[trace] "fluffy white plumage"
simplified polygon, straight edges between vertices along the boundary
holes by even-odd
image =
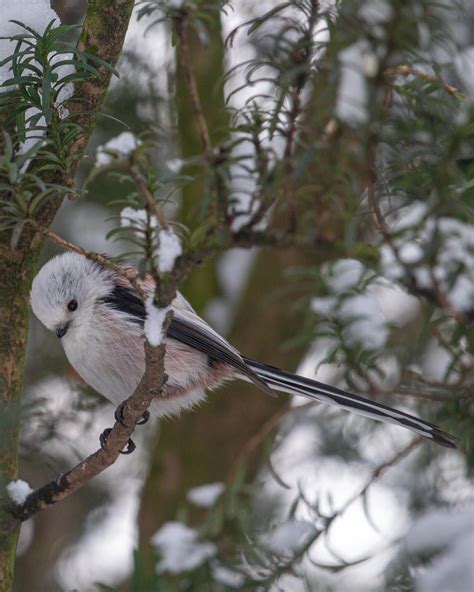
[[[134,392],[145,370],[144,340],[143,327],[126,312],[118,310],[106,302],[117,286],[117,276],[111,271],[75,253],[67,253],[56,257],[45,264],[33,282],[31,293],[31,305],[34,313],[49,330],[57,331],[68,327],[61,339],[67,358],[85,382],[115,404],[119,404]],[[173,340],[166,340],[167,350],[165,369],[169,377],[165,390],[165,397],[156,402],[152,410],[159,416],[173,415],[184,409],[192,407],[205,398],[205,389],[201,383],[207,372],[207,357],[202,353]],[[68,304],[73,300],[77,301],[77,309],[73,311],[68,310]],[[175,302],[176,308],[182,306],[180,297]]]
[[[75,253],[65,253],[52,259],[44,265],[41,271],[33,281],[30,298],[33,312],[44,325],[50,330],[54,330],[59,326],[63,326],[81,314],[81,322],[76,325],[76,329],[85,328],[93,315],[97,301],[106,296],[113,290],[114,283],[112,274],[107,269],[99,267],[89,260]],[[73,299],[78,301],[78,311],[74,314],[67,309],[67,303]]]

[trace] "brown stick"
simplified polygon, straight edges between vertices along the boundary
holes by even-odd
[[[169,228],[169,225],[161,209],[158,205],[143,179],[143,178],[139,170],[135,164],[131,164],[129,171],[133,181],[144,197],[147,209],[150,213],[155,215],[161,228]]]
[[[433,270],[431,270],[431,279],[433,286],[433,292],[437,301],[440,305],[443,308],[447,311],[449,315],[453,317],[459,324],[464,325],[468,323],[468,319],[463,313],[456,310],[452,305],[444,291],[439,281],[434,274]]]
[[[437,77],[418,69],[405,64],[403,64],[387,71],[390,76],[398,75],[406,77],[412,75],[422,79],[428,82],[438,82],[447,93],[458,99],[462,99],[466,96],[455,87],[444,82]]]
[[[165,346],[163,344],[155,348],[146,343],[145,347],[146,361],[146,371],[138,387],[128,400],[123,410],[123,424],[116,421],[111,431],[107,437],[106,444],[70,470],[43,486],[32,492],[21,506],[13,506],[9,509],[16,519],[20,521],[25,521],[40,511],[48,508],[80,489],[93,478],[103,472],[115,462],[126,445],[134,430],[136,425],[150,405],[153,399],[158,396],[165,381],[164,364]]]
[[[339,516],[346,511],[349,506],[366,493],[370,486],[384,474],[388,469],[396,464],[407,456],[423,442],[423,437],[417,436],[408,444],[396,453],[396,454],[386,461],[374,468],[370,477],[362,488],[347,501],[342,507],[342,508],[333,514],[331,521]]]

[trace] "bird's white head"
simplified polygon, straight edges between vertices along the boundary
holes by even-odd
[[[70,331],[76,333],[93,321],[94,315],[102,299],[107,297],[113,290],[115,285],[113,272],[79,254],[73,253],[64,253],[48,261],[41,269],[33,281],[30,297],[33,311],[39,320],[51,331],[55,331],[57,336],[61,338]]]

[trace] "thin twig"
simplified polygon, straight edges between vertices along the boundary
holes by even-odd
[[[132,277],[127,269],[115,263],[106,257],[97,253],[80,247],[64,239],[49,229],[42,227],[38,227],[38,230],[45,236],[60,246],[66,249],[77,253],[99,264],[109,268],[128,281],[133,287],[142,301],[145,302],[146,296],[138,281],[139,276]]]
[[[283,197],[287,197],[288,211],[288,230],[290,234],[294,234],[297,227],[297,214],[295,204],[295,189],[292,177],[294,172],[293,154],[297,130],[297,121],[301,111],[301,93],[307,78],[304,78],[302,82],[296,86],[291,94],[291,109],[289,113],[289,125],[286,136],[286,143],[284,153],[284,160],[285,180],[283,184],[281,193]]]
[[[374,215],[377,225],[377,226],[385,241],[390,247],[397,261],[400,265],[404,266],[403,262],[401,259],[399,250],[393,239],[392,235],[383,215],[375,195],[376,174],[375,170],[375,156],[373,150],[370,150],[368,155],[366,184],[367,190],[367,197],[369,205]]]
[[[21,521],[25,521],[40,511],[48,508],[80,489],[92,479],[114,464],[127,443],[133,432],[137,423],[151,404],[153,399],[158,396],[165,381],[164,364],[165,346],[163,344],[155,348],[145,343],[146,367],[145,373],[140,383],[123,408],[123,422],[116,421],[106,440],[104,447],[99,449],[70,470],[43,486],[33,491],[21,506],[13,505],[10,509],[15,518]]]
[[[462,99],[466,97],[460,90],[455,87],[444,82],[437,77],[418,69],[405,64],[403,64],[388,70],[387,73],[392,77],[398,75],[406,77],[412,75],[428,82],[434,82],[439,83],[446,92],[458,99]]]
[[[452,305],[444,291],[439,281],[436,277],[432,268],[431,270],[431,279],[433,286],[433,292],[436,300],[440,305],[443,308],[447,311],[449,315],[453,317],[456,321],[462,325],[468,324],[468,320],[466,316],[461,312],[456,310]]]
[[[289,115],[289,125],[286,137],[286,143],[284,153],[284,158],[289,159],[293,156],[293,152],[297,129],[297,120],[301,113],[301,94],[304,83],[300,84],[301,85],[296,86],[291,95],[291,100],[292,106]],[[291,174],[293,168],[290,163],[287,171]]]
[[[400,450],[393,456],[373,469],[370,477],[362,488],[355,494],[338,510],[329,518],[331,522],[345,512],[349,506],[361,497],[365,495],[370,486],[377,480],[391,467],[395,465],[407,456],[425,440],[421,436],[417,436],[408,444]]]
[[[454,383],[451,383],[449,386],[455,385],[457,387],[462,385],[464,381],[465,377],[469,375],[473,368],[473,364],[465,364],[462,358],[460,353],[456,352],[451,345],[443,335],[438,326],[434,325],[432,329],[432,332],[441,347],[442,347],[454,358],[456,358],[461,368],[459,380]]]
[[[151,215],[155,215],[160,227],[165,229],[169,228],[169,225],[164,214],[149,190],[137,166],[132,163],[129,168],[130,175],[137,189],[141,192],[145,200],[146,206]]]
[[[403,397],[409,397],[421,400],[428,401],[434,401],[443,402],[452,401],[453,397],[452,393],[448,394],[424,392],[414,387],[400,385],[395,392],[392,393],[392,396]]]
[[[280,423],[283,418],[293,413],[308,409],[315,406],[318,402],[311,402],[298,406],[287,406],[279,410],[266,421],[265,421],[256,434],[255,434],[246,442],[233,463],[228,473],[227,482],[232,482],[235,478],[238,469],[243,460],[252,454]]]

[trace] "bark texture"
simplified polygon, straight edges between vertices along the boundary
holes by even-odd
[[[152,454],[148,477],[144,486],[139,518],[141,552],[149,558],[149,540],[162,523],[175,518],[178,507],[184,502],[187,491],[193,486],[216,481],[225,481],[246,444],[272,415],[278,412],[289,400],[284,394],[278,399],[273,399],[259,392],[255,386],[240,381],[221,387],[218,393],[212,394],[205,406],[176,420],[163,423]],[[238,307],[228,339],[245,355],[294,372],[305,351],[303,346],[285,350],[282,345],[300,332],[303,317],[294,306],[307,287],[300,288],[285,276],[287,269],[318,264],[327,257],[327,249],[310,254],[303,249],[269,249],[258,252],[247,285]],[[320,193],[311,196],[318,203],[305,213],[317,222],[319,235],[335,250],[336,238],[341,234],[333,210],[338,210],[335,203],[328,213],[320,202]],[[324,118],[324,110],[313,100],[314,108],[305,113],[302,128],[315,128],[318,134],[322,133],[320,121]],[[274,221],[277,228],[286,226],[285,210],[278,213]],[[259,465],[259,458],[252,457],[248,465],[250,479]],[[315,179],[321,163],[315,161],[306,173]],[[199,284],[193,284],[188,295],[193,305]],[[296,191],[298,187],[292,184],[288,191]],[[202,273],[199,268],[194,274]]]
[[[5,490],[6,484],[18,477],[18,444],[20,405],[28,324],[29,304],[29,292],[42,244],[42,237],[31,229],[24,233],[17,249],[10,248],[10,232],[0,233],[0,272],[2,280],[0,284],[0,533],[0,592],[9,592],[12,587],[15,554],[20,522],[9,513]],[[133,6],[133,0],[90,0],[82,34],[78,43],[80,48],[97,56],[114,65],[119,57]],[[81,126],[84,132],[71,149],[69,168],[63,173],[54,175],[54,181],[70,185],[74,184],[74,176],[95,123],[95,116],[101,105],[109,85],[111,74],[104,69],[101,78],[88,79],[76,87],[74,97],[70,104],[70,113],[77,113],[75,119]],[[39,214],[39,221],[46,226],[52,222],[64,196],[60,195],[49,201]],[[73,101],[80,97],[81,101]]]
[[[208,127],[209,142],[214,145],[228,137],[230,117],[225,108],[223,86],[220,82],[224,76],[224,49],[222,43],[220,18],[218,1],[204,2],[201,10],[205,12],[209,20],[209,38],[205,46],[196,32],[187,22],[183,24],[191,60],[187,65],[187,69],[193,72],[200,100],[203,115]],[[203,153],[203,140],[195,115],[183,64],[182,48],[178,45],[176,49],[177,53],[176,93],[177,141],[183,158],[193,157]],[[201,313],[209,299],[218,294],[220,289],[216,276],[214,259],[206,259],[200,268],[191,273],[181,289],[186,296],[192,295],[194,308]],[[206,192],[207,180],[202,176],[183,188],[179,219],[191,229],[197,228],[203,213],[203,196]],[[201,165],[190,165],[184,169],[184,173],[194,175],[206,175],[205,168]]]

